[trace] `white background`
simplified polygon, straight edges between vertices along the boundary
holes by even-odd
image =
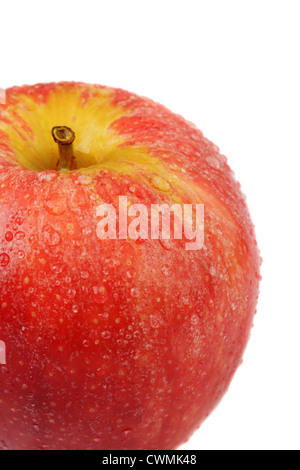
[[[262,271],[263,279],[255,325],[242,367],[238,371],[228,393],[216,410],[182,449],[299,449],[300,389],[299,363],[300,359],[299,257],[300,117],[300,1],[226,0],[161,0],[49,1],[2,1],[0,9],[0,87],[63,80],[77,80],[121,87],[158,101],[197,124],[207,137],[216,143],[227,157],[247,197],[264,262]]]

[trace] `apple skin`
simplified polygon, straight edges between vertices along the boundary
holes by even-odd
[[[190,437],[221,399],[241,361],[250,333],[258,296],[260,259],[253,227],[243,194],[224,156],[192,124],[158,104],[125,91],[101,86],[65,82],[8,89],[6,105],[0,106],[0,338],[7,346],[7,365],[0,365],[0,449],[175,449]],[[158,240],[99,240],[96,233],[97,221],[96,210],[101,202],[117,204],[119,195],[127,195],[130,203],[205,203],[205,247],[198,251],[186,251],[184,239],[165,243]],[[57,147],[51,137],[51,128],[56,125],[71,126],[76,134],[75,148],[80,170],[62,174],[56,171]]]

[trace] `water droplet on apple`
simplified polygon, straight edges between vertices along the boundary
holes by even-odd
[[[95,286],[93,288],[93,297],[94,301],[98,304],[103,304],[108,300],[108,296],[107,289],[103,286],[99,287]]]
[[[200,324],[200,320],[198,316],[199,315],[193,314],[191,317],[191,324],[194,326],[196,326]]]
[[[165,264],[162,268],[162,272],[165,276],[169,276],[170,274],[170,270],[168,266],[166,265]]]
[[[103,331],[101,335],[104,339],[109,339],[111,337],[111,333],[108,331]]]
[[[16,233],[15,236],[16,240],[21,240],[25,238],[25,233],[21,231],[20,231]]]
[[[212,156],[208,156],[206,159],[207,163],[213,168],[215,169],[219,169],[220,167],[220,162],[216,157]]]
[[[159,317],[155,315],[151,315],[150,318],[150,324],[152,328],[156,328],[160,326],[161,322],[160,318]]]
[[[72,310],[74,314],[75,312],[75,314],[79,312],[79,307],[77,305],[73,305]]]
[[[61,242],[61,237],[59,233],[50,225],[47,225],[43,227],[44,240],[47,245],[50,246],[56,246],[60,244]]]
[[[128,191],[136,196],[140,198],[144,198],[147,197],[147,193],[146,189],[140,186],[133,184],[129,186]]]
[[[89,273],[86,271],[82,271],[81,274],[81,278],[84,279],[88,279],[89,277]]]
[[[209,271],[211,275],[211,276],[215,276],[216,274],[216,268],[213,266],[212,266]]]
[[[132,429],[126,429],[122,431],[122,435],[125,437],[127,437],[132,433]]]
[[[66,293],[66,295],[68,298],[69,299],[74,299],[76,295],[76,290],[74,289],[68,289]]]
[[[129,269],[126,273],[127,277],[130,279],[132,279],[136,274],[136,273],[135,269],[131,268],[133,269]]]
[[[140,294],[140,290],[137,288],[132,288],[131,291],[131,296],[134,298],[138,298]]]
[[[84,227],[82,230],[82,234],[85,236],[90,236],[92,233],[92,229],[89,227]]]
[[[34,234],[30,236],[29,239],[29,243],[33,245],[37,243],[38,241],[38,236]]]
[[[60,274],[63,270],[63,266],[59,264],[56,264],[52,266],[52,269],[55,274]]]
[[[40,171],[37,176],[39,181],[50,181],[57,178],[59,176],[56,173],[52,172]]]
[[[82,185],[87,185],[91,184],[92,180],[92,178],[90,176],[86,175],[80,175],[77,180],[77,184],[78,183]]]
[[[61,194],[57,193],[54,193],[48,197],[45,203],[45,207],[48,213],[52,215],[58,216],[64,214],[66,210],[66,203],[64,198]]]
[[[9,264],[10,260],[10,256],[8,254],[4,253],[0,254],[0,265],[1,267],[5,267]]]
[[[9,231],[9,233],[8,231],[5,235],[6,242],[7,241],[9,242],[13,240],[13,233]]]
[[[31,218],[35,215],[35,210],[33,209],[29,209],[28,212],[28,217]]]
[[[19,218],[15,218],[17,219],[15,220],[18,225],[22,225],[23,223],[24,222],[22,217],[17,217]]]
[[[18,258],[20,259],[24,259],[25,255],[24,251],[20,250],[19,252],[18,250]]]

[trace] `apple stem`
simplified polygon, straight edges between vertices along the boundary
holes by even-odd
[[[60,126],[52,128],[52,134],[54,141],[58,144],[59,148],[59,158],[56,169],[58,171],[70,171],[78,169],[76,163],[76,158],[73,151],[73,143],[75,139],[75,135],[74,131],[70,128],[65,126]]]

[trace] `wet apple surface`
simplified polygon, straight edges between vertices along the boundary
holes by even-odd
[[[204,420],[223,396],[240,362],[249,337],[257,302],[260,260],[253,227],[244,198],[225,157],[192,124],[158,104],[122,90],[78,83],[60,83],[8,89],[6,104],[0,106],[0,339],[6,347],[6,364],[0,364],[0,448],[23,449],[174,449],[184,442]],[[128,204],[205,204],[205,244],[201,250],[186,251],[185,240],[119,239],[99,240],[97,209],[101,203],[118,205],[119,196],[127,196]],[[50,131],[57,126],[65,126],[74,131],[73,151],[76,158],[76,169],[61,172],[57,167],[59,151]]]

